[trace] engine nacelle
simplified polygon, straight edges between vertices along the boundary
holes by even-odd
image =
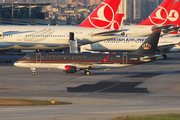
[[[79,69],[75,66],[66,65],[65,68],[64,72],[69,73],[75,73],[76,72],[81,70]]]

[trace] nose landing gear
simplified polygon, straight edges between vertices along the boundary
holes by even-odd
[[[84,72],[85,75],[89,76],[90,75],[90,71],[86,70]]]
[[[32,72],[32,73],[30,74],[35,75],[36,71],[35,72],[35,68],[31,68]]]

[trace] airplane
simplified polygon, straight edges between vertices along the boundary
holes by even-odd
[[[122,36],[118,33],[125,30],[122,30],[106,29],[107,27],[110,28],[114,28],[114,27],[118,22],[114,21],[119,17],[116,13],[121,0],[104,0],[90,15],[92,18],[92,23],[94,22],[93,19],[98,21],[99,19],[103,19],[104,23],[101,23],[101,27],[97,28],[93,28],[84,26],[3,26],[3,24],[0,28],[0,50],[11,49],[32,50],[46,50],[61,49],[68,48],[69,46],[69,36],[70,32],[73,32],[76,40],[77,40],[78,45],[81,45],[95,42],[120,36]],[[86,23],[86,21],[90,21],[88,17],[83,23],[87,24]]]
[[[127,52],[137,50],[138,48],[141,44],[147,37],[118,37],[120,38],[111,39],[100,42],[85,45],[81,46],[81,52],[95,51],[106,52]],[[180,46],[179,41],[180,43],[179,37],[172,37],[174,38],[169,37],[168,38],[169,34],[168,35],[167,37],[160,37],[160,39],[158,45],[158,53],[163,55],[162,56],[165,60],[167,57],[168,56],[164,53],[179,52],[180,52]],[[175,28],[170,28],[162,30],[161,35],[162,36],[165,34],[169,33],[173,32],[174,33],[169,35],[172,36],[172,35],[179,36],[176,34],[178,33],[173,31],[178,31],[178,30],[180,27],[173,27]],[[173,16],[179,16],[180,10],[180,1],[178,1],[172,6],[171,11],[175,11]],[[172,20],[174,21],[173,25],[174,24],[176,23],[176,19],[180,22],[180,20],[178,17],[173,19],[171,16],[170,18],[165,22],[169,24],[173,22],[169,21]],[[150,23],[147,21],[150,21],[150,18],[147,18],[146,20],[141,23],[141,24]],[[166,28],[169,26],[167,25],[163,26],[160,27],[162,28]],[[156,27],[153,28],[156,29]],[[131,31],[131,29],[128,30]],[[163,1],[166,2],[168,1]],[[171,13],[173,12],[169,12]]]
[[[80,49],[82,53],[85,52],[131,52],[137,50],[140,45],[148,38],[146,37],[120,37],[118,38],[106,40],[99,42],[98,42],[91,44],[84,45],[80,46]],[[167,57],[166,53],[169,53],[180,52],[180,37],[160,37],[157,49],[157,52],[162,55],[162,56],[165,60]]]
[[[122,25],[121,29],[129,29],[129,30],[124,32],[125,36],[132,36],[136,37],[141,36],[148,36],[152,31],[154,27],[158,27],[162,25],[174,25],[174,27],[180,26],[180,20],[179,16],[180,12],[179,4],[180,6],[180,1],[175,2],[175,4],[173,4],[175,0],[164,0],[164,2],[154,11],[153,12],[150,16],[140,23],[139,23],[135,25]],[[163,31],[162,31],[161,35],[171,36],[175,36],[179,33],[178,32],[170,34],[167,35],[167,33]]]
[[[154,30],[153,32],[146,40],[138,49],[138,50],[133,53],[129,54],[103,54],[73,53],[34,53],[28,54],[14,63],[14,66],[26,68],[31,68],[32,71],[32,75],[35,75],[36,69],[37,68],[46,68],[50,69],[52,68],[56,69],[60,69],[67,73],[74,73],[83,70],[85,75],[90,75],[90,71],[88,70],[106,69],[123,67],[150,62],[156,60],[155,52],[156,52],[160,34],[162,30]]]
[[[140,23],[135,25],[122,25],[121,29],[128,29],[128,30],[123,32],[122,34],[129,37],[130,36],[137,37],[141,37],[150,35],[154,29],[155,28],[167,25],[174,25],[176,26],[180,24],[180,21],[179,16],[180,10],[179,3],[177,4],[175,3],[174,5],[175,0],[164,0],[164,2],[160,5],[158,7],[149,17]],[[89,16],[89,22],[88,20],[79,25],[80,26],[84,26],[88,27],[97,28],[101,27],[100,24],[101,23],[103,22],[103,18],[97,19],[99,20],[98,22],[96,18],[96,25],[91,21],[95,21],[93,18],[94,17]],[[161,36],[162,35],[167,34],[167,32],[162,30]],[[158,28],[161,29],[163,28]],[[178,0],[177,2],[179,2]],[[173,32],[173,29],[172,30]]]

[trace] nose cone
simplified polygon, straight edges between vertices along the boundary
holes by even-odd
[[[18,66],[17,67],[21,64],[17,62],[16,62],[15,61],[14,66]]]

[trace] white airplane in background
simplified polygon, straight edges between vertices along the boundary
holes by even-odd
[[[162,29],[162,24],[165,29],[169,27],[169,26],[166,27],[166,25],[175,25],[176,26],[180,24],[179,13],[180,9],[179,4],[174,4],[175,0],[164,0],[164,2],[150,15],[147,19],[140,23],[135,25],[122,25],[121,29],[128,29],[128,31],[124,31],[123,34],[123,35],[128,36],[132,36],[137,37],[135,36],[141,37],[150,35],[154,29],[154,28],[161,27],[158,29]],[[97,23],[95,24],[91,23],[92,19],[93,18],[89,17],[89,21],[84,22],[78,26],[84,26],[88,27],[97,28],[101,27],[100,24],[103,21],[101,20],[97,21]],[[177,30],[177,27],[175,30],[172,28],[168,30],[162,30],[161,35],[167,34],[171,32],[173,32]],[[178,0],[177,2],[179,2]]]
[[[118,22],[114,21],[120,16],[117,15],[116,17],[116,13],[121,0],[106,0],[100,4],[96,10],[92,12],[88,18],[82,23],[86,24],[90,17],[91,19],[92,17],[91,22],[96,25],[98,20],[99,21],[104,21],[100,23],[97,24],[101,26],[101,27],[96,28],[92,28],[84,26],[0,26],[0,50],[10,49],[35,50],[59,49],[68,48],[69,46],[69,36],[70,32],[74,32],[74,36],[77,41],[78,45],[81,45],[96,42],[107,39],[116,38],[119,36],[121,36],[119,32],[124,30],[110,30],[110,28],[114,28]]]
[[[145,36],[150,35],[154,28],[163,25],[174,25],[174,27],[180,26],[180,6],[180,1],[175,2],[175,5],[174,2],[176,0],[164,0],[164,1],[149,17],[140,23],[135,25],[124,25],[120,28],[123,29],[129,29],[129,30],[124,32],[125,36],[137,36],[135,37],[141,36]],[[167,30],[162,30],[161,35],[161,36],[164,35],[173,36],[177,36],[178,32],[176,28],[174,29],[176,30],[170,29],[168,30],[172,30],[171,32]],[[169,34],[167,33],[170,33],[173,32],[175,33]],[[174,32],[175,30],[176,32]]]
[[[104,52],[129,52],[137,50],[142,43],[148,38],[146,37],[121,37],[119,38],[111,39],[95,43],[91,44],[83,45],[79,48],[81,48],[81,52],[95,51]],[[158,50],[157,52],[162,55],[165,60],[167,57],[168,56],[164,53],[179,52],[180,52],[180,37],[160,37],[158,45]]]

